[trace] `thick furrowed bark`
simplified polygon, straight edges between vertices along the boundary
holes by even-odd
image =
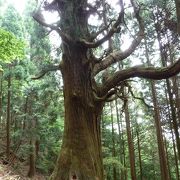
[[[102,103],[96,103],[93,98],[93,92],[91,85],[91,81],[89,73],[90,71],[88,65],[81,63],[85,61],[84,56],[81,52],[82,51],[77,49],[70,51],[75,53],[69,57],[64,55],[63,68],[62,72],[64,83],[64,95],[65,117],[65,127],[64,132],[63,143],[56,167],[52,176],[51,175],[51,180],[67,180],[71,179],[86,180],[103,180],[103,170],[101,152],[100,127],[100,121],[99,117],[102,110]]]
[[[65,125],[65,129],[63,143],[60,155],[53,175],[50,179],[57,180],[70,180],[68,179],[90,180],[103,179],[102,161],[101,154],[101,149],[99,136],[99,132],[97,129],[96,116],[92,113],[87,112],[76,100],[74,100],[64,103],[71,103],[65,105],[69,106],[66,109]]]
[[[75,43],[79,39],[89,38],[89,33],[87,23],[87,15],[83,13],[87,3],[88,2],[83,0],[64,1],[63,8],[60,8],[61,12],[61,30],[73,39],[71,43],[64,38],[62,43],[63,59],[61,68],[64,85],[64,91],[65,121],[63,142],[59,158],[58,159],[56,167],[52,176],[51,175],[51,180],[67,180],[71,179],[86,180],[103,180],[103,170],[101,152],[100,129],[100,122],[99,117],[102,110],[102,103],[97,104],[93,97],[93,88],[91,82],[92,67],[90,64],[90,60],[88,57],[88,52],[87,48]]]

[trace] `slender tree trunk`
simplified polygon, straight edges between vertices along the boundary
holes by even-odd
[[[175,132],[176,142],[178,153],[178,157],[180,161],[180,139],[179,134],[177,121],[176,116],[176,111],[173,100],[173,95],[171,87],[170,80],[168,79],[166,79],[167,89],[168,94],[169,98],[169,101],[171,110],[171,114],[173,123],[173,127]],[[167,56],[167,52],[165,51],[163,41],[161,35],[162,35],[160,30],[159,27],[161,25],[157,24],[156,25],[156,30],[159,46],[161,58],[162,65],[165,66],[163,67],[167,66],[167,61],[168,57]],[[176,0],[178,1],[180,0]],[[163,35],[164,37],[164,34]],[[172,59],[171,60],[172,62]]]
[[[174,138],[174,133],[173,133],[172,127],[171,128],[172,141],[173,141],[173,152],[174,152],[175,167],[176,166],[176,176],[178,180],[180,179],[180,175],[179,175],[179,165],[178,165],[178,157],[177,157],[177,153],[176,152],[175,138]],[[172,125],[171,125],[172,126]]]
[[[118,114],[118,110],[117,106],[118,102],[117,104],[118,99],[116,99],[116,106],[117,116],[118,116],[117,118],[118,124],[119,138],[121,143],[119,144],[120,146],[120,151],[121,149],[120,153],[122,161],[121,161],[124,167],[125,169],[126,167],[126,160],[125,147],[125,143],[124,139],[123,130],[122,119],[121,122],[119,118],[120,116]],[[124,170],[124,168],[121,172],[121,180],[127,180],[127,170]],[[118,62],[118,66],[119,70],[123,68],[123,66],[122,62]]]
[[[172,89],[175,95],[175,104],[177,115],[178,123],[180,128],[180,93],[179,95],[180,91],[179,89],[180,85],[180,77],[176,76],[172,78],[173,84],[173,89]]]
[[[180,89],[179,91],[180,83],[180,78],[179,76],[175,76],[171,78],[172,82],[171,91],[172,89],[172,94],[175,95],[174,102],[174,109],[175,107],[176,116],[178,123],[179,129],[180,127]],[[172,65],[174,63],[175,53],[173,52],[174,48],[174,45],[170,44],[171,40],[170,35],[169,37],[166,33],[166,37],[168,41],[167,43],[168,47],[169,55],[170,56],[166,57],[166,61],[164,58],[162,61],[163,66],[167,66],[167,60],[169,57],[169,59]],[[163,53],[164,52],[160,53],[163,54]],[[180,3],[180,0],[178,0],[179,1]],[[178,25],[180,26],[180,24]],[[180,31],[180,27],[179,28]],[[180,11],[179,12],[180,14]]]
[[[180,34],[180,0],[175,0],[176,8],[177,22],[177,29],[179,36]]]
[[[152,95],[154,110],[154,116],[156,131],[157,136],[158,148],[160,162],[161,178],[163,180],[169,180],[169,177],[167,164],[165,151],[164,147],[162,131],[161,123],[160,118],[160,114],[157,99],[156,91],[155,87],[155,83],[154,81],[150,81]],[[148,65],[150,65],[150,62],[149,57],[147,43],[145,38],[145,49],[146,57]]]
[[[169,177],[167,164],[165,151],[164,146],[163,139],[162,130],[160,122],[160,115],[158,106],[157,102],[157,98],[156,94],[154,81],[151,81],[152,95],[153,99],[154,111],[155,124],[157,136],[158,145],[158,149],[160,162],[161,178],[163,180],[169,180]]]
[[[171,121],[170,119],[170,128],[172,129],[172,125],[175,133],[178,156],[178,157],[180,161],[180,139],[179,135],[177,119],[179,119],[179,105],[178,107],[179,102],[179,98],[177,85],[174,80],[177,78],[175,76],[173,79],[172,77],[173,86],[171,86],[171,83],[169,79],[166,79],[167,93],[169,97],[169,102],[171,113],[171,117],[169,118],[172,119],[172,124]],[[173,60],[174,56],[172,52],[172,48],[170,45],[170,40],[168,35],[163,31],[162,32],[159,28],[160,26],[161,25],[157,24],[156,29],[159,45],[160,52],[162,65],[167,67],[167,63],[169,59],[172,64],[173,62]],[[179,0],[175,0],[176,4],[176,9],[177,15],[180,13],[180,2]],[[178,32],[180,29],[179,24],[178,20],[179,21],[180,18],[177,16],[178,21],[177,20],[177,24]],[[177,165],[176,172],[177,178],[179,175],[178,166]],[[165,43],[164,41],[165,38],[169,41]],[[176,164],[178,164],[178,160],[176,159],[175,158]],[[174,149],[175,157],[176,155],[176,150]],[[175,100],[173,99],[174,95],[176,96]],[[168,49],[165,48],[168,47]],[[169,52],[169,57],[168,55]],[[176,103],[173,102],[175,101]],[[158,24],[158,21],[157,22]],[[172,134],[173,136],[173,133]],[[174,147],[174,144],[173,145]]]
[[[164,135],[164,139],[165,151],[166,155],[167,159],[166,157],[167,165],[168,169],[169,179],[171,179],[171,172],[169,162],[169,157],[168,152],[167,141]]]
[[[3,76],[3,70],[0,69],[0,125],[2,125],[2,90]]]
[[[102,139],[101,144],[102,147],[106,147],[106,139],[104,138],[105,134],[105,131],[106,127],[104,117],[105,117],[104,110],[105,112],[105,107],[104,107],[102,112],[101,119],[101,135]],[[104,170],[105,174],[104,172],[104,177],[106,180],[108,175],[107,171],[108,173],[108,169],[105,165]],[[103,155],[102,153],[102,157],[105,157]]]
[[[26,122],[27,118],[28,108],[29,96],[27,96],[25,100],[24,111],[25,115],[23,120],[22,123],[22,130],[25,130],[26,126]]]
[[[133,144],[131,132],[130,121],[129,112],[128,105],[128,101],[126,98],[125,103],[125,107],[124,107],[125,112],[126,128],[127,132],[128,144],[129,156],[130,162],[131,178],[132,180],[136,180],[136,176],[135,161],[134,148],[134,144]]]
[[[139,126],[136,121],[136,134],[137,138],[138,150],[138,154],[139,162],[140,176],[140,180],[143,180],[142,167],[141,153],[140,139],[139,134]]]
[[[36,162],[35,164],[36,158],[35,145],[35,141],[33,138],[30,140],[30,144],[29,144],[31,148],[31,151],[29,157],[29,166],[28,177],[32,178],[33,177],[35,176],[36,168],[35,166]]]
[[[176,176],[178,180],[180,179],[179,172],[178,161],[179,161],[177,156],[176,147],[174,135],[172,124],[171,119],[171,114],[170,116],[171,112],[170,114],[170,108],[168,108],[169,123],[171,136],[173,145],[174,158],[176,169],[175,167],[176,171]],[[166,94],[166,99],[168,105],[168,101],[167,92]]]
[[[124,133],[122,130],[122,152],[123,160],[123,164],[125,168],[127,167],[126,162],[127,164],[126,159],[126,155],[125,144],[125,140],[123,132]],[[128,174],[127,169],[125,169],[124,174],[124,179],[127,180],[128,178],[127,172]],[[122,121],[121,120],[121,130],[123,126]]]
[[[118,99],[115,100],[116,112],[117,118],[118,132],[119,141],[119,145],[120,153],[119,151],[120,157],[120,161],[122,165],[125,165],[123,161],[124,156],[123,153],[123,147],[124,149],[123,145],[123,141],[121,133],[120,120],[120,116],[118,108]],[[120,180],[124,180],[125,176],[124,178],[124,171],[125,170],[121,169],[120,174]]]
[[[8,82],[8,89],[7,104],[7,114],[6,129],[6,152],[7,160],[9,160],[10,156],[10,116],[11,106],[10,108],[11,104],[11,76],[10,71],[10,67],[9,65],[9,69]]]
[[[156,167],[155,158],[154,160],[155,154],[154,156],[155,152],[154,154],[154,148],[152,152],[152,156],[153,170],[153,179],[156,179],[156,172],[155,165]]]
[[[34,134],[31,134],[30,137],[30,142],[29,140],[30,145],[29,143],[31,150],[30,148],[29,161],[29,166],[28,177],[32,178],[33,177],[35,176],[36,170],[36,138]],[[28,126],[30,130],[31,131],[35,129],[36,127],[36,121],[34,116],[33,115],[33,106],[32,108],[33,100],[32,102],[33,98],[33,92],[31,95],[32,100],[31,98],[31,101],[29,103],[29,109],[28,113],[30,118],[29,117],[29,122]]]
[[[169,96],[169,100],[171,112],[173,126],[175,134],[176,139],[176,143],[178,152],[178,157],[180,161],[180,140],[178,128],[178,125],[176,117],[176,110],[174,106],[173,94],[172,94],[169,80],[166,80],[168,94]]]
[[[113,106],[111,101],[110,105],[111,113],[111,119],[112,133],[112,157],[116,157],[115,143],[115,139],[114,126],[113,110]],[[113,179],[116,180],[117,178],[117,174],[115,165],[113,165]]]
[[[32,178],[33,177],[35,176],[36,170],[36,149],[35,144],[36,142],[34,138],[32,137],[30,141],[30,144],[29,144],[31,148],[31,151],[29,157],[29,166],[28,177]]]

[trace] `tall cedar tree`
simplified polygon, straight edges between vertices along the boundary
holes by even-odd
[[[59,66],[53,66],[45,68],[35,79],[42,77],[47,72],[53,70],[60,70],[62,74],[64,87],[65,124],[63,142],[59,157],[54,171],[50,179],[53,180],[66,180],[71,179],[90,180],[102,180],[104,179],[101,149],[100,124],[100,119],[103,107],[106,101],[117,93],[121,82],[132,77],[138,77],[152,79],[156,80],[170,77],[176,75],[180,70],[180,59],[174,64],[169,67],[160,68],[137,66],[118,71],[113,74],[107,76],[101,84],[98,84],[95,80],[95,76],[113,64],[124,60],[133,53],[140,43],[144,36],[144,25],[142,17],[140,15],[140,8],[134,0],[130,1],[134,11],[134,21],[138,23],[139,30],[129,48],[124,51],[108,51],[100,58],[96,58],[92,50],[99,47],[105,42],[112,38],[116,32],[117,33],[121,34],[121,27],[124,22],[124,12],[125,10],[123,0],[119,0],[120,11],[116,19],[110,20],[108,25],[103,27],[101,26],[99,31],[95,33],[91,33],[88,23],[88,19],[91,14],[97,14],[102,20],[102,1],[98,0],[91,3],[86,0],[55,0],[50,3],[47,0],[40,9],[33,15],[34,19],[42,25],[56,31],[60,35],[62,42],[61,48],[62,50],[62,59]],[[49,11],[56,11],[60,17],[60,21],[56,24],[47,24],[43,19],[41,13],[42,9]],[[102,38],[97,38],[97,36]]]

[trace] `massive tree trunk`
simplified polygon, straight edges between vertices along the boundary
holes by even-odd
[[[102,104],[94,102],[92,87],[90,79],[89,67],[82,63],[86,61],[86,57],[84,52],[81,48],[69,47],[71,54],[64,54],[63,61],[62,70],[64,86],[65,124],[63,142],[60,155],[54,172],[50,179],[56,180],[60,180],[79,179],[84,180],[93,179],[91,180],[99,179],[99,180],[103,179],[103,170],[101,152],[100,127],[100,117],[102,110]]]
[[[39,76],[33,79],[37,79],[43,76],[46,72],[59,69],[61,70],[64,84],[65,122],[63,142],[61,150],[54,173],[51,177],[51,180],[67,180],[71,179],[88,180],[88,179],[95,180],[104,180],[101,152],[100,123],[100,118],[103,106],[106,100],[116,94],[117,90],[115,87],[119,87],[121,82],[132,77],[139,77],[157,79],[167,78],[176,74],[179,72],[180,60],[170,67],[161,69],[140,67],[133,67],[118,71],[105,79],[105,81],[100,84],[96,84],[94,79],[97,74],[117,62],[126,59],[136,48],[142,40],[144,33],[144,24],[139,14],[139,8],[133,0],[131,2],[135,13],[135,17],[138,22],[139,30],[135,38],[129,48],[124,51],[108,51],[105,57],[103,54],[101,58],[95,58],[93,52],[92,48],[96,48],[100,46],[106,41],[111,41],[111,37],[116,33],[119,33],[121,24],[124,18],[124,8],[123,1],[120,0],[120,11],[115,22],[113,21],[106,26],[106,18],[102,19],[102,25],[106,27],[98,27],[96,32],[90,34],[88,27],[88,17],[92,14],[99,10],[104,9],[102,1],[95,1],[95,5],[94,5],[86,0],[53,0],[49,5],[46,0],[42,9],[53,11],[54,9],[60,16],[60,21],[56,24],[47,24],[43,19],[38,12],[33,15],[34,19],[42,25],[58,32],[62,40],[62,60],[59,67],[55,66],[44,69]]]
[[[72,43],[63,41],[62,46],[62,50],[63,52],[61,68],[64,85],[64,96],[65,116],[64,133],[63,142],[57,164],[51,179],[56,180],[62,180],[77,179],[84,180],[93,179],[91,180],[99,179],[99,180],[103,179],[103,170],[101,152],[100,127],[100,117],[102,110],[102,104],[95,101],[93,93],[93,89],[91,80],[92,70],[89,61],[90,61],[88,49],[72,41]],[[86,6],[86,1],[68,1],[63,4],[63,8],[61,10],[61,29],[69,35],[73,39],[88,38],[87,18],[83,10]]]

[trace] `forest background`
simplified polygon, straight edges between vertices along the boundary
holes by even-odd
[[[0,158],[2,163],[10,165],[23,176],[32,178],[40,173],[45,177],[50,176],[53,171],[62,144],[64,125],[64,108],[63,85],[60,71],[56,71],[62,51],[60,45],[61,41],[57,34],[49,29],[41,26],[31,17],[33,10],[37,10],[37,1],[27,1],[22,12],[14,4],[7,1],[0,0],[0,75]],[[121,83],[121,94],[116,98],[109,99],[104,108],[101,118],[101,129],[102,141],[103,163],[106,178],[111,180],[124,179],[161,179],[164,175],[173,180],[180,179],[179,173],[180,163],[180,141],[179,137],[180,121],[180,77],[179,74],[169,79],[156,81],[137,78],[132,78]],[[145,21],[145,37],[141,42],[136,50],[122,62],[114,64],[110,67],[108,71],[104,71],[102,76],[97,76],[96,81],[103,82],[107,75],[115,73],[119,69],[131,67],[133,65],[138,65],[145,64],[146,66],[161,67],[166,67],[174,63],[179,56],[180,45],[179,41],[175,2],[170,0],[162,1],[154,1],[138,0],[144,10],[142,16]],[[113,41],[113,46],[117,49],[126,50],[129,46],[137,29],[136,25],[133,21],[133,12],[128,0],[125,7],[128,9],[124,18],[126,22],[121,28],[121,38],[115,34]],[[108,47],[108,43],[106,43],[94,51],[97,57],[106,56],[106,52]],[[97,16],[92,16],[90,22],[92,30],[98,22]],[[47,22],[52,16],[56,18],[56,14],[44,14]],[[114,16],[117,14],[113,14],[105,8],[109,16]]]

